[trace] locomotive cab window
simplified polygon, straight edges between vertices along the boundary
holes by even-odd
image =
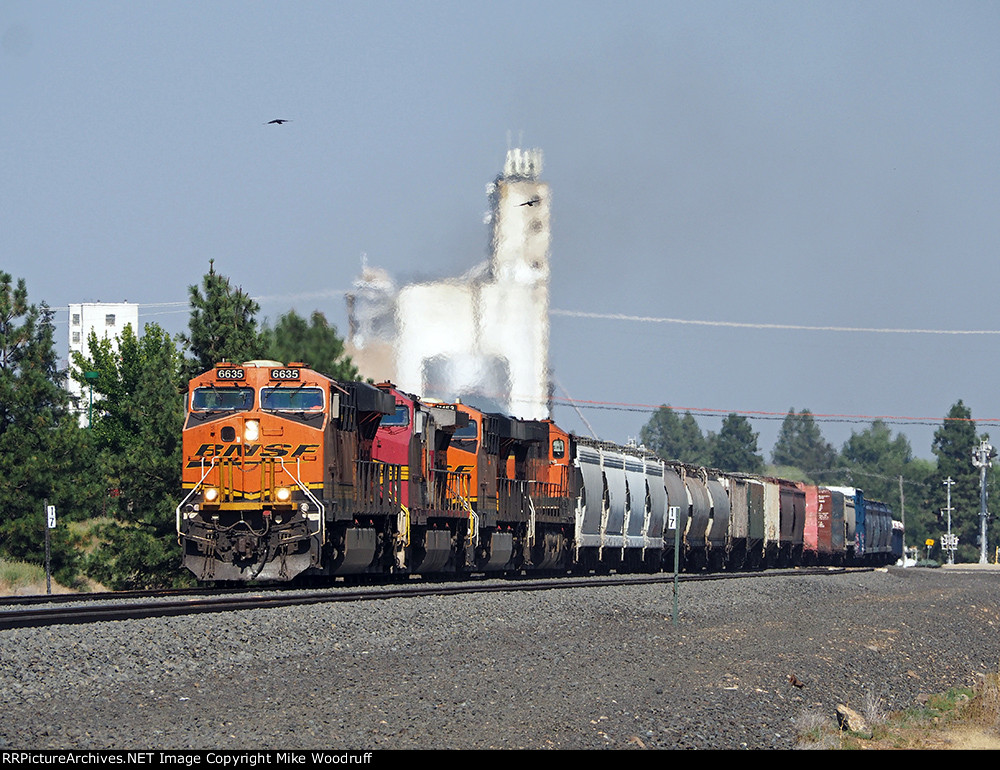
[[[192,396],[191,407],[193,411],[244,411],[252,408],[254,401],[254,389],[246,387],[202,387],[196,388]]]
[[[561,439],[555,439],[552,443],[552,453],[554,458],[559,459],[563,458],[565,455],[565,442]]]
[[[473,453],[477,452],[478,442],[478,422],[471,418],[466,426],[456,430],[451,441],[451,446],[460,450]]]
[[[296,387],[292,388],[278,387],[261,388],[261,409],[269,411],[322,411],[324,407],[323,389],[313,387]]]
[[[401,427],[409,425],[409,407],[405,404],[397,403],[395,407],[395,413],[391,415],[382,415],[380,422],[380,426],[395,427]]]

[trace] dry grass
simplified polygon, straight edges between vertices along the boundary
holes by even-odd
[[[28,595],[46,592],[46,584],[45,571],[43,567],[23,562],[0,560],[0,595]],[[53,582],[52,589],[54,593],[63,593],[69,590]]]
[[[798,749],[1000,749],[1000,666],[996,671],[982,677],[974,688],[957,688],[928,697],[921,704],[900,712],[886,712],[881,699],[871,693],[866,694],[861,710],[873,729],[873,738],[838,732],[834,721],[822,716],[806,712],[795,721],[799,736]]]
[[[25,596],[45,594],[47,590],[47,585],[44,567],[24,562],[4,560],[0,559],[0,596]],[[51,590],[52,594],[73,593],[77,590],[62,585],[53,579],[51,583]],[[83,587],[85,591],[105,591],[106,587],[84,578]]]
[[[985,676],[976,685],[974,695],[966,710],[970,721],[1000,737],[1000,669],[999,671]]]
[[[871,727],[876,727],[885,724],[889,718],[889,713],[886,709],[882,698],[870,691],[865,694],[862,703],[862,714]]]

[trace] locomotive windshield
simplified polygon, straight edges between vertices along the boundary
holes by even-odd
[[[321,411],[324,407],[323,389],[313,387],[302,387],[292,388],[274,387],[261,389],[261,409],[271,411]]]
[[[405,404],[396,404],[394,415],[383,415],[380,421],[380,426],[384,426],[399,427],[409,425],[409,407]]]
[[[466,426],[456,430],[450,443],[451,446],[464,451],[473,453],[477,451],[478,422],[471,418]]]
[[[196,388],[192,397],[192,411],[244,411],[252,408],[254,400],[254,389],[246,387],[231,387],[227,386],[219,387],[210,386]]]

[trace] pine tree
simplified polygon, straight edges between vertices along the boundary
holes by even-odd
[[[20,278],[15,287],[9,274],[0,271],[0,473],[2,477],[0,488],[0,550],[5,556],[38,564],[44,563],[44,501],[56,506],[59,523],[88,516],[93,497],[92,478],[84,459],[88,456],[87,437],[69,408],[69,398],[62,385],[64,378],[58,367],[53,341],[52,311],[43,304],[40,308],[28,304],[25,282]],[[71,584],[77,577],[77,549],[67,526],[58,526],[50,533],[53,572],[58,580]]]
[[[724,471],[754,473],[762,472],[764,466],[763,459],[758,453],[757,441],[759,434],[753,431],[746,417],[731,413],[724,419],[719,433],[712,437],[709,445],[710,465]]]
[[[256,316],[260,306],[239,288],[233,289],[228,278],[214,271],[214,260],[210,260],[210,270],[203,278],[201,286],[189,286],[189,292],[192,310],[189,322],[189,334],[182,337],[193,358],[187,363],[187,372],[190,376],[210,369],[217,363],[223,361],[238,363],[263,357],[263,343],[257,327]]]
[[[668,406],[660,406],[640,432],[640,440],[648,448],[662,458],[695,464],[704,464],[708,459],[705,439],[695,419],[688,410],[682,419]]]
[[[818,474],[833,468],[837,459],[837,452],[831,444],[824,440],[811,412],[805,409],[797,415],[793,407],[787,414],[782,424],[772,455],[772,462],[777,465],[794,466],[810,474]]]
[[[964,561],[978,561],[979,514],[980,504],[980,473],[971,460],[972,452],[979,442],[970,409],[960,399],[950,409],[941,426],[935,432],[932,445],[932,450],[937,459],[937,469],[930,497],[931,510],[940,517],[939,529],[940,533],[946,532],[947,518],[939,512],[947,505],[947,489],[943,482],[949,477],[955,482],[951,488],[952,520],[952,534],[959,536],[960,559]]]
[[[324,315],[318,311],[313,311],[309,324],[292,310],[281,317],[273,330],[265,326],[262,334],[266,357],[286,363],[300,362],[334,379],[349,381],[358,379],[359,374],[357,369],[345,354],[344,340],[339,337],[335,326],[329,324]]]

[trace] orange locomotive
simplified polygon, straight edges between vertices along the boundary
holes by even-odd
[[[251,361],[240,365],[220,364],[190,381],[186,402],[182,479],[185,496],[175,511],[184,564],[198,579],[215,581],[290,580],[299,575],[338,575],[364,573],[451,572],[569,568],[572,558],[574,503],[579,487],[572,465],[574,439],[549,421],[525,421],[456,404],[422,400],[385,383],[376,387],[358,382],[339,383],[298,363]]]
[[[448,448],[448,471],[469,475],[468,503],[475,512],[478,524],[467,568],[484,571],[528,568],[543,569],[564,569],[570,566],[575,497],[579,486],[571,483],[571,437],[550,421],[529,421],[481,411],[463,403],[454,407],[468,416],[468,425],[456,431]]]
[[[253,360],[239,365],[223,364],[191,380],[186,400],[182,484],[187,493],[176,509],[177,532],[183,549],[183,564],[202,580],[288,580],[301,573],[332,574],[362,572],[394,560],[396,517],[399,510],[401,468],[372,461],[372,444],[382,415],[394,413],[393,398],[362,382],[339,383],[300,364]]]

